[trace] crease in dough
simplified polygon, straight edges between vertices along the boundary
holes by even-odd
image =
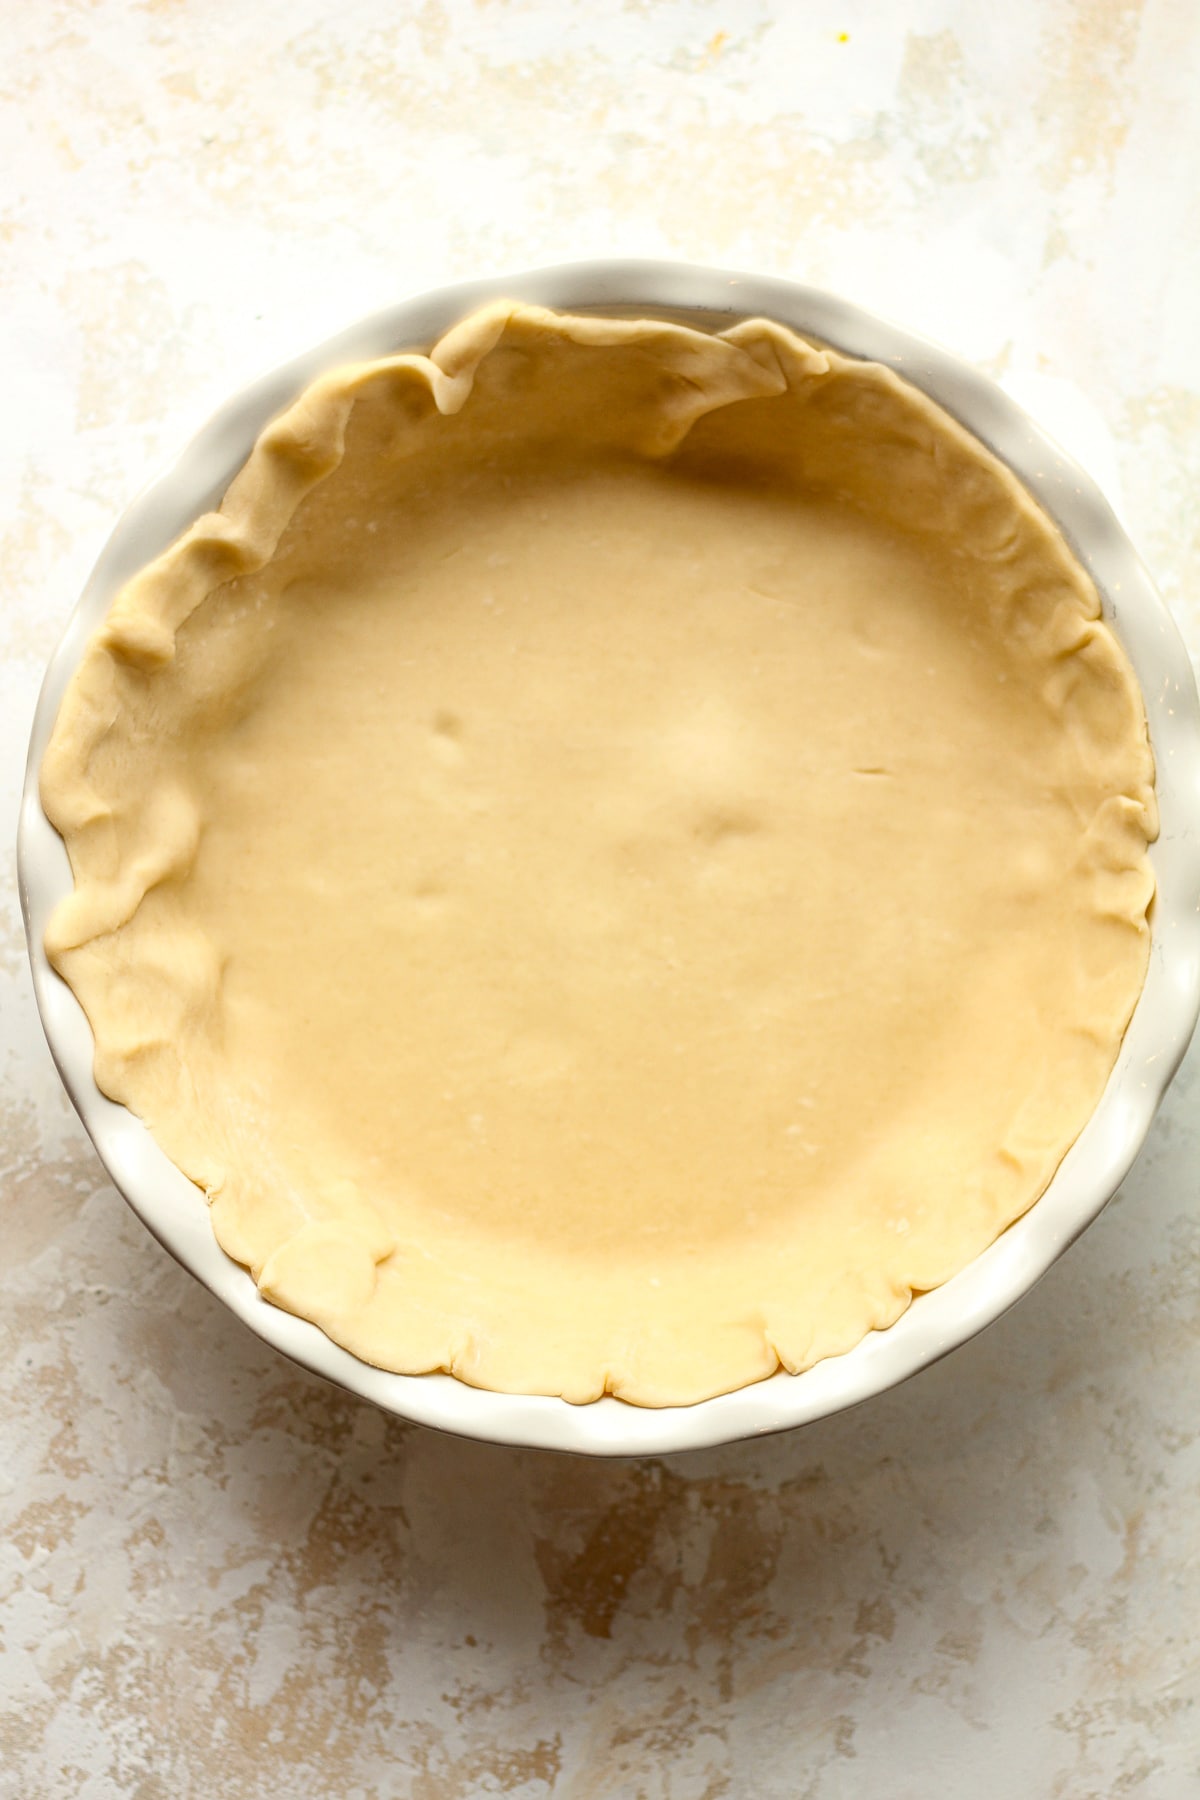
[[[46,949],[93,1024],[98,1085],[141,1116],[170,1156],[208,1195],[216,1235],[272,1302],[301,1313],[369,1363],[585,1402],[607,1391],[644,1406],[688,1403],[845,1350],[962,1267],[1037,1199],[1099,1098],[1145,976],[1157,814],[1142,697],[1088,575],[1011,471],[894,371],[845,358],[760,319],[712,335],[669,322],[574,317],[503,301],[461,322],[431,349],[331,371],[267,428],[222,502],[123,588],[72,677],[41,772],[43,807],[67,843],[76,887],[51,920]]]

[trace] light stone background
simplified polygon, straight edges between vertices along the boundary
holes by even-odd
[[[4,1397],[0,1422],[0,1794],[14,1797],[453,1800],[476,1795],[667,1800],[987,1800],[1200,1795],[1200,1308],[1198,1302],[1196,1056],[1185,1067],[1137,1169],[1106,1216],[1024,1304],[980,1340],[896,1394],[790,1438],[662,1463],[605,1465],[471,1445],[400,1425],[295,1371],[240,1328],[159,1250],[108,1185],[61,1092],[37,1027],[7,847],[0,872],[0,1267]],[[119,509],[233,387],[366,311],[438,281],[591,254],[664,254],[782,273],[826,285],[945,342],[1007,381],[1122,495],[1130,527],[1200,653],[1200,11],[1189,1],[615,0],[203,0],[8,0],[0,9],[0,278],[4,323],[0,591],[0,842],[11,847],[28,725],[44,661]]]

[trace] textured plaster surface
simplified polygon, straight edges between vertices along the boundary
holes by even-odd
[[[665,1462],[597,1464],[469,1444],[396,1423],[302,1375],[261,1345],[167,1259],[108,1185],[62,1094],[35,1020],[10,850],[25,741],[43,663],[119,509],[235,386],[362,313],[434,282],[592,254],[656,254],[738,265],[821,283],[942,341],[1003,379],[1105,483],[1200,654],[1200,16],[1186,1],[914,0],[905,6],[744,0],[259,1],[51,0],[0,9],[0,308],[5,408],[0,451],[0,1126],[0,1795],[115,1800],[516,1796],[664,1800],[1001,1800],[1200,1795],[1200,1142],[1197,1059],[1187,1061],[1139,1164],[1110,1210],[1027,1300],[988,1334],[897,1393],[788,1438]]]

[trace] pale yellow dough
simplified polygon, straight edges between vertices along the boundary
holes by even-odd
[[[759,320],[711,336],[673,324],[576,318],[505,304],[471,317],[431,351],[334,371],[267,429],[222,504],[123,590],[72,679],[42,771],[43,804],[69,847],[76,892],[55,912],[47,948],[93,1022],[99,1086],[142,1116],[166,1151],[209,1195],[218,1238],[272,1299],[378,1366],[584,1401],[609,1391],[646,1406],[695,1401],[844,1350],[961,1268],[1038,1197],[1099,1098],[1145,975],[1156,800],[1141,695],[1089,581],[1054,528],[1006,469],[935,406],[885,368],[848,361]]]

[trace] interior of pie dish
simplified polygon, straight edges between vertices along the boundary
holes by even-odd
[[[75,888],[52,915],[46,949],[92,1022],[97,1085],[132,1110],[208,1199],[218,1241],[273,1300],[370,1364],[410,1374],[441,1370],[502,1393],[687,1405],[844,1352],[965,1266],[1038,1199],[1098,1102],[1146,975],[1157,803],[1142,695],[1089,578],[1052,522],[1003,464],[914,386],[759,319],[710,333],[665,320],[613,320],[500,302],[470,316],[430,350],[334,369],[267,428],[222,503],[122,588],[71,678],[41,771],[42,804],[68,846]]]

